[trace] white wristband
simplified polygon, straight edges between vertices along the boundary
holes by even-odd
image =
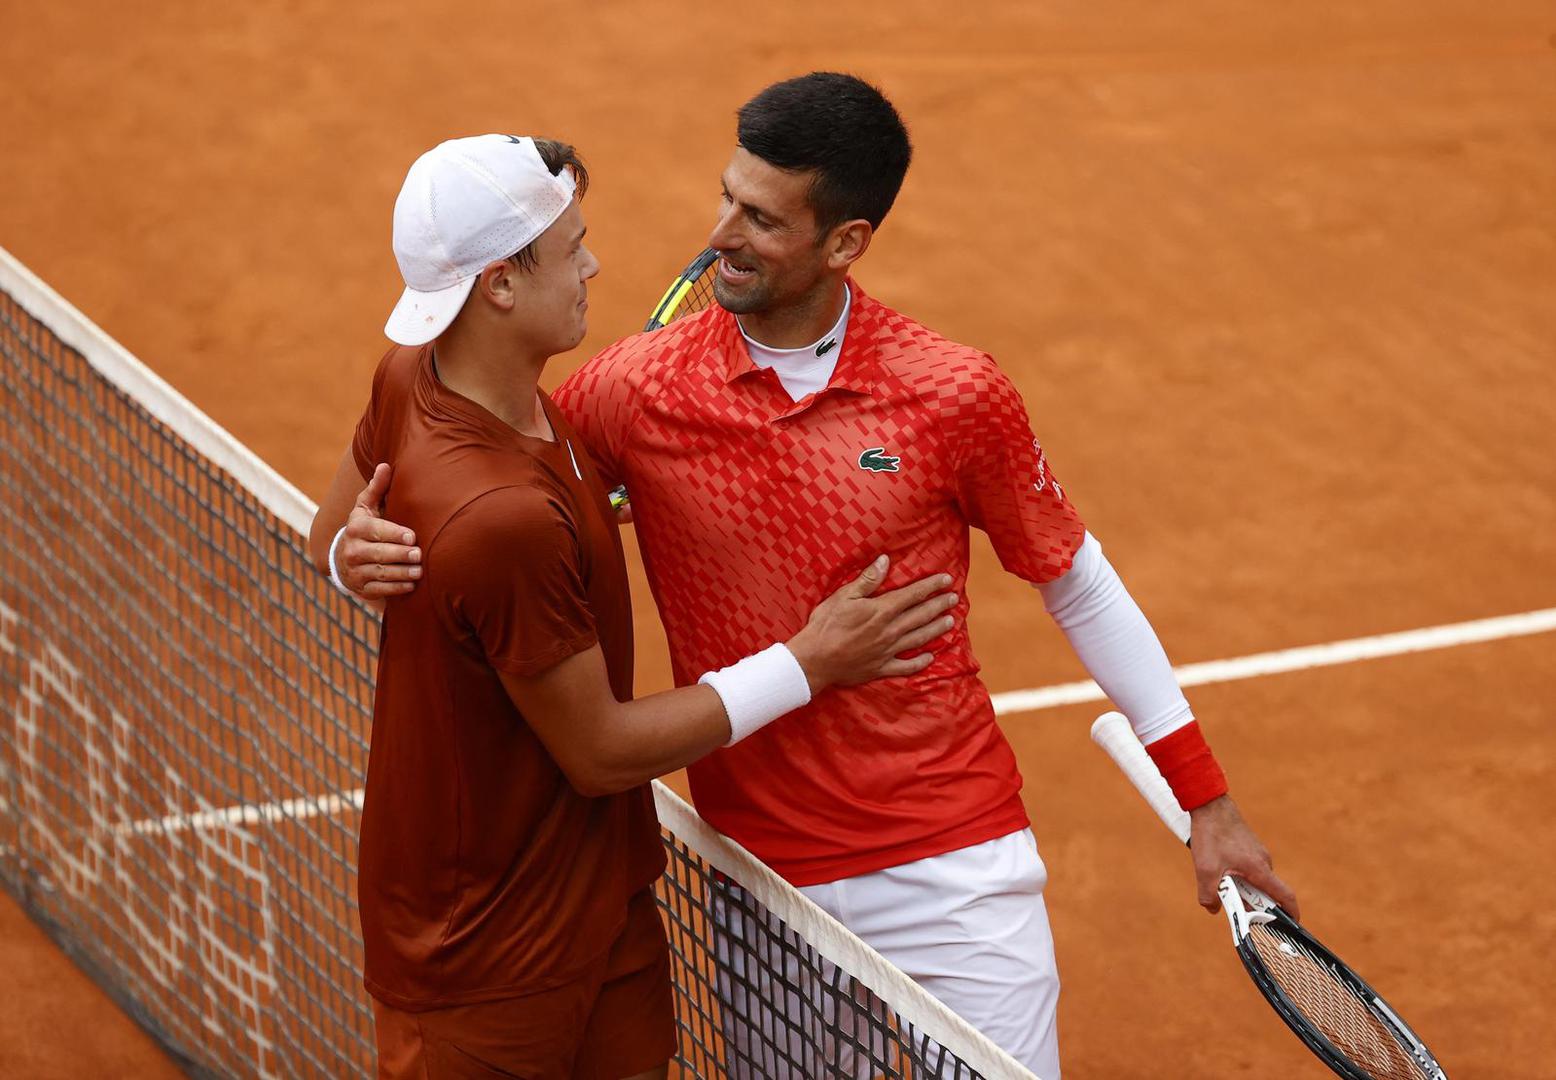
[[[346,532],[346,526],[342,526],[335,535],[329,547],[328,556],[329,577],[331,582],[339,591],[348,596],[353,597],[357,596],[344,583],[339,576],[336,561],[337,549]]]
[[[731,734],[726,746],[733,745],[782,715],[809,703],[811,698],[809,683],[804,670],[785,644],[779,643],[743,659],[728,667],[702,675],[698,682],[711,686],[721,698],[730,722]]]

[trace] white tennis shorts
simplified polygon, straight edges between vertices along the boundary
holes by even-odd
[[[1058,1080],[1060,1073],[1056,1024],[1059,984],[1050,929],[1042,894],[1048,876],[1031,831],[1026,829],[990,841],[896,867],[801,889],[811,899],[1043,1080]],[[737,893],[715,893],[712,906],[728,1075],[786,1080],[868,1075],[858,1047],[883,1052],[867,1021],[847,1019],[855,1002],[838,1003],[831,964],[811,965],[772,938],[773,926],[756,927],[756,919]]]

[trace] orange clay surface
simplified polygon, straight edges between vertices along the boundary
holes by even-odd
[[[637,328],[669,276],[703,243],[740,102],[769,81],[822,66],[860,72],[885,88],[909,121],[918,155],[897,206],[859,273],[874,295],[998,357],[1020,387],[1057,471],[1180,664],[1556,606],[1556,12],[1537,0],[1321,0],[1297,5],[1109,0],[1093,3],[558,4],[88,3],[12,4],[0,19],[0,242],[305,491],[321,494],[360,411],[398,283],[389,248],[390,207],[407,164],[440,138],[489,131],[549,133],[578,143],[596,179],[585,207],[600,260],[586,347],[555,362],[548,386],[610,339]],[[1377,984],[1429,1041],[1454,1079],[1556,1076],[1556,922],[1548,889],[1556,867],[1556,636],[1546,635],[1200,688],[1191,694],[1243,808],[1302,897],[1306,922]],[[1087,741],[1090,705],[1005,716],[1052,879],[1048,893],[1066,988],[1060,1020],[1067,1078],[1325,1076],[1244,981],[1218,920],[1195,908],[1188,860]],[[6,902],[0,903],[0,1076],[172,1075],[152,1046]],[[971,629],[993,691],[1034,687],[1083,677],[1031,588],[1003,574],[978,544]],[[642,692],[666,686],[663,640],[635,562]]]

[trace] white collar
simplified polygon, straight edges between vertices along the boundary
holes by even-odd
[[[753,357],[757,361],[758,354],[777,363],[787,358],[813,357],[824,358],[831,354],[835,364],[835,355],[841,352],[842,341],[851,307],[851,291],[845,283],[845,302],[838,318],[830,330],[808,345],[785,349],[767,345],[751,337],[745,330],[738,317],[736,321]],[[830,341],[834,343],[831,347],[818,352]],[[758,360],[759,366],[771,366],[771,364],[762,364]]]

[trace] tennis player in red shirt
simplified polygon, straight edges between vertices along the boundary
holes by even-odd
[[[586,329],[587,285],[599,266],[585,244],[579,200],[588,178],[571,146],[489,134],[442,143],[413,164],[396,205],[393,244],[407,287],[385,330],[397,344],[380,362],[367,408],[311,532],[314,559],[326,570],[329,541],[365,479],[376,502],[394,465],[385,508],[421,537],[426,575],[420,589],[390,601],[384,616],[357,870],[367,987],[374,998],[380,1077],[426,1080],[494,1075],[598,1080],[661,1075],[676,1046],[667,946],[651,888],[666,864],[647,780],[747,736],[836,683],[923,671],[928,653],[904,659],[950,627],[942,574],[878,597],[884,558],[829,597],[792,632],[702,676],[702,684],[632,701],[632,619],[621,542],[605,490],[577,433],[536,384],[547,358],[577,346]]]
[[[561,386],[555,400],[588,445],[606,483],[628,485],[646,569],[666,630],[678,685],[800,625],[809,606],[880,549],[905,578],[947,566],[964,597],[970,527],[985,531],[1004,567],[1038,588],[1048,610],[1092,675],[1128,718],[1192,819],[1199,902],[1214,911],[1219,876],[1235,871],[1295,911],[1295,899],[1239,813],[1158,640],[1051,470],[1013,384],[986,353],[950,341],[868,295],[850,275],[895,200],[912,153],[899,115],[878,91],[850,75],[815,73],[769,86],[739,110],[738,145],[722,177],[723,205],[708,242],[719,254],[715,307],[607,348]],[[1059,982],[1042,894],[1047,878],[1020,796],[1021,776],[996,720],[962,621],[928,668],[912,676],[828,691],[788,718],[690,767],[691,789],[702,816],[758,855],[948,1005],[1047,1080],[1060,1076],[1056,1015]],[[847,1075],[847,1050],[794,1064],[763,1058],[757,1044],[785,1027],[757,973],[733,969],[726,984],[732,1074],[756,1076]],[[363,513],[342,544],[345,580],[358,590],[403,589],[402,571],[368,566],[403,560],[403,551],[360,555],[394,528]],[[968,159],[970,190],[981,163]]]

